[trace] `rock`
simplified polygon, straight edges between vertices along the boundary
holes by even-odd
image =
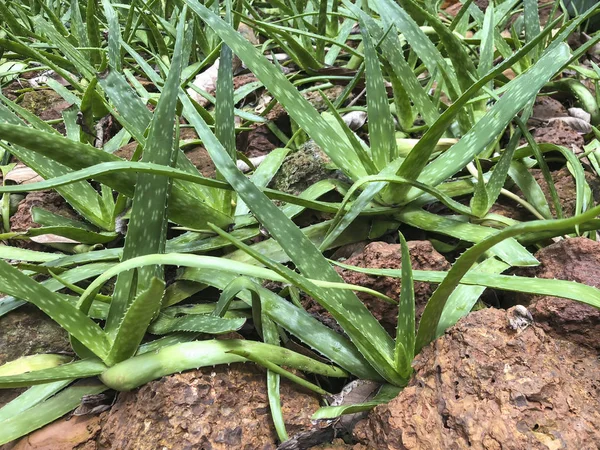
[[[33,113],[41,119],[46,121],[51,120],[62,119],[62,111],[72,105],[66,101],[57,93],[50,89],[44,89],[42,90],[34,90],[26,92],[23,96],[20,106]]]
[[[31,211],[31,207],[39,207],[51,212],[74,220],[78,220],[78,216],[63,198],[61,195],[53,191],[39,191],[29,193],[19,204],[16,212],[10,219],[11,227],[11,231],[16,232],[25,232],[32,228],[36,228],[41,226],[33,221]]]
[[[251,364],[233,364],[172,375],[150,383],[133,392],[122,393],[110,412],[99,437],[100,448],[134,449],[138,450],[153,449],[275,449],[277,440],[270,414],[266,386],[265,370]],[[281,384],[282,404],[287,430],[290,435],[310,426],[310,417],[319,406],[318,396],[307,393],[295,384],[282,380]]]
[[[33,305],[25,305],[1,317],[0,318],[0,365],[27,355],[64,352],[72,351],[67,333],[56,323]],[[0,389],[0,408],[17,397],[25,389]]]
[[[574,215],[576,202],[576,188],[574,179],[567,167],[563,167],[562,169],[552,172],[551,175],[555,185],[562,209],[564,217],[570,217]],[[555,214],[555,209],[549,191],[548,186],[540,169],[533,169],[532,173],[544,193],[550,207],[552,214]],[[588,171],[585,174],[586,181],[592,190],[592,195],[595,203],[600,203],[600,179],[596,176]]]
[[[381,242],[374,242],[367,245],[361,253],[345,261],[346,264],[377,269],[401,269],[402,262],[400,245]],[[344,269],[337,268],[345,282],[370,288],[382,293],[396,300],[399,299],[401,284],[400,278],[374,276]],[[411,256],[411,265],[414,270],[430,270],[445,271],[449,270],[450,265],[441,254],[436,251],[429,241],[409,241],[408,245]],[[397,306],[359,291],[358,296],[391,335],[395,336],[397,321]],[[426,303],[435,289],[436,285],[422,282],[415,282],[416,317],[418,321],[424,309]],[[309,312],[321,315],[327,315],[322,307],[311,300],[307,308]]]
[[[34,306],[25,305],[0,318],[0,361],[0,365],[21,357],[41,353],[47,353],[70,352],[71,348],[67,333],[55,322]]]
[[[551,97],[547,96],[541,96],[541,95],[536,98],[533,109],[533,117],[540,119],[549,119],[559,117],[568,117],[569,115],[567,110],[563,104],[557,100]]]
[[[534,325],[519,332],[512,329],[508,321],[511,311],[485,309],[473,313],[462,319],[443,336],[423,350],[414,363],[415,373],[408,386],[390,403],[376,407],[355,429],[355,436],[369,448],[393,450],[408,449],[430,450],[445,449],[497,449],[510,450],[533,449],[594,449],[600,447],[600,362],[595,352],[566,341],[556,340]]]
[[[547,126],[536,128],[533,133],[533,137],[537,143],[548,143],[566,147],[568,149],[572,149],[572,146],[576,146],[579,149],[583,148],[584,142],[583,136],[567,124],[559,120],[550,122]]]
[[[328,156],[312,141],[308,141],[297,151],[287,156],[271,183],[270,186],[278,190],[291,194],[298,195],[312,185],[319,181],[326,179],[345,179],[344,175],[337,169],[327,167],[331,162]]]
[[[592,347],[600,350],[600,311],[594,307],[570,300],[548,296],[534,296],[523,294],[515,294],[513,302],[525,304],[533,316],[535,323],[552,336]],[[536,257],[540,262],[540,266],[517,269],[516,274],[524,276],[551,279],[553,278],[574,281],[600,288],[600,243],[582,237],[566,239],[544,248],[536,253]]]

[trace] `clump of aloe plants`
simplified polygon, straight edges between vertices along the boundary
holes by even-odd
[[[557,293],[600,308],[600,290],[573,282],[501,276],[510,267],[538,264],[528,247],[552,237],[598,229],[599,206],[594,208],[582,163],[568,148],[536,144],[526,126],[535,96],[597,40],[573,53],[565,43],[568,36],[596,12],[593,7],[573,20],[564,15],[541,26],[535,0],[495,2],[484,12],[468,1],[455,18],[439,17],[438,2],[376,0],[368,3],[345,1],[284,1],[265,11],[244,2],[201,3],[197,0],[170,2],[31,2],[1,2],[0,65],[22,62],[18,69],[0,76],[5,84],[29,70],[54,72],[45,85],[73,105],[62,113],[65,135],[9,98],[0,96],[0,142],[6,161],[12,155],[47,180],[29,185],[2,185],[3,239],[9,242],[51,233],[71,240],[58,251],[39,252],[3,245],[0,266],[0,316],[28,302],[35,305],[68,332],[76,359],[55,355],[33,355],[0,366],[0,388],[31,387],[26,393],[0,409],[0,444],[18,438],[76,408],[82,397],[109,389],[130,390],[159,377],[189,369],[235,362],[252,362],[266,367],[271,414],[280,440],[288,439],[279,403],[279,379],[283,376],[324,395],[324,389],[288,371],[293,368],[320,376],[374,380],[388,386],[378,401],[387,401],[410,380],[413,357],[473,307],[486,287],[553,296]],[[354,293],[361,290],[395,301],[342,280],[324,253],[334,247],[391,232],[399,235],[402,251],[401,271],[364,271],[402,278],[396,336],[389,335]],[[268,188],[283,159],[302,138],[313,140],[352,183],[323,180],[297,196]],[[459,240],[467,246],[448,272],[413,272],[402,230],[405,225]],[[42,225],[25,233],[10,233],[10,194],[54,188],[80,216],[80,221],[38,211],[36,221]],[[286,143],[284,149],[272,151],[249,176],[237,167],[236,132],[266,122]],[[239,104],[250,89],[234,88],[234,57],[258,79],[251,89],[264,89],[290,116],[292,136],[261,115]],[[562,155],[576,179],[576,215],[564,219],[544,154],[553,151]],[[336,333],[306,312],[297,298],[264,288],[263,281],[274,280],[311,297],[332,315],[345,334]],[[185,155],[182,127],[192,128],[218,170],[215,179],[203,177]],[[349,95],[365,81],[368,140],[350,129],[343,119]],[[340,67],[345,91],[321,113],[304,97],[304,89],[323,90],[331,86],[327,67]],[[489,211],[502,194],[520,203],[540,219],[529,222],[503,221]],[[439,283],[416,329],[413,280]],[[191,83],[219,58],[215,96]],[[330,213],[332,218],[302,229],[293,220],[306,209]],[[109,115],[118,125],[119,131],[100,145],[91,132]],[[240,330],[249,322],[261,340],[219,340],[206,337]],[[289,334],[330,362],[326,363],[288,349],[280,338]],[[528,169],[539,166],[550,187],[557,218]],[[253,45],[237,29],[243,22],[265,40]],[[113,154],[130,141],[137,147],[129,162]],[[221,292],[218,302],[198,301],[207,285]],[[334,417],[349,408],[322,408],[316,418]],[[523,19],[512,24],[510,39],[500,33],[517,11]],[[453,215],[435,215],[425,207],[441,203]],[[285,53],[294,76],[286,75],[276,53]],[[523,190],[524,199],[505,189],[512,181]],[[180,268],[174,281],[164,273],[168,267]],[[337,192],[340,201],[323,201],[323,195]],[[201,106],[192,92],[208,99],[209,106]],[[597,83],[600,71],[584,71]],[[148,80],[158,92],[148,91],[141,79]],[[503,74],[510,68],[516,76],[510,81]],[[269,237],[256,242],[266,229]],[[357,23],[361,34],[351,34]]]

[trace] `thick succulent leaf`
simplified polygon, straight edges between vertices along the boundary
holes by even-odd
[[[384,168],[390,160],[395,159],[396,155],[395,133],[394,126],[389,106],[384,80],[379,61],[376,49],[368,32],[364,24],[361,24],[361,29],[365,54],[366,76],[367,104],[367,110],[369,121],[369,138],[371,146],[371,153],[376,167],[380,170]]]
[[[145,334],[149,324],[160,308],[162,300],[164,294],[165,284],[163,280],[153,277],[148,284],[148,288],[139,293],[129,306],[122,318],[121,322],[115,330],[114,337],[110,351],[105,361],[107,365],[111,366],[134,355]],[[115,299],[113,295],[113,303]]]
[[[53,381],[70,380],[81,378],[92,377],[100,374],[106,370],[107,366],[97,359],[90,359],[86,360],[81,360],[55,367],[16,375],[0,376],[0,389],[26,387],[45,383]]]
[[[491,236],[467,250],[456,261],[444,280],[438,287],[428,302],[422,316],[417,335],[416,350],[419,351],[436,337],[438,323],[448,299],[464,275],[468,271],[481,255],[498,243],[506,239],[532,232],[558,229],[568,226],[574,227],[588,220],[594,219],[600,212],[600,207],[595,207],[584,213],[568,219],[532,221],[511,226]]]
[[[395,363],[399,370],[407,379],[412,371],[411,363],[414,357],[415,335],[415,301],[414,284],[409,250],[404,236],[400,233],[400,237],[402,260],[402,270],[400,300],[398,307],[398,312],[396,338]]]
[[[201,138],[217,168],[236,191],[263,225],[278,242],[306,277],[336,282],[342,282],[341,278],[323,257],[313,243],[307,239],[300,229],[239,171],[236,166],[202,119],[193,108],[187,96],[183,95],[179,97],[183,104],[184,113]],[[351,292],[342,292],[328,289],[320,297],[326,300],[335,318],[347,326],[346,331],[351,339],[363,353],[366,358],[371,360],[374,367],[385,373],[388,378],[397,382],[397,375],[390,364],[393,351],[393,342],[380,324],[370,313],[363,303]],[[198,7],[195,11],[204,11],[211,19],[211,24],[215,22],[221,27],[220,20],[196,3],[192,3]]]
[[[102,329],[85,314],[58,294],[51,291],[25,275],[21,271],[0,260],[0,292],[25,300],[35,305],[55,321],[71,335],[80,341],[96,355],[101,358],[107,357],[108,349],[108,342]]]
[[[108,389],[103,384],[96,381],[85,381],[68,388],[39,404],[35,405],[35,412],[33,415],[31,410],[26,410],[0,423],[0,445],[7,443],[31,432],[57,419],[79,406],[83,397],[87,395],[98,394]]]
[[[0,427],[3,422],[30,408],[35,406],[58,392],[71,383],[71,380],[63,380],[33,386],[13,400],[3,406],[0,410]]]
[[[34,355],[25,356],[8,362],[0,366],[0,376],[15,375],[37,370],[41,370],[53,367],[70,362],[72,358],[66,355],[48,354],[36,354]]]
[[[336,367],[322,363],[308,357],[284,348],[259,342],[234,340],[207,340],[179,344],[162,348],[155,352],[136,356],[120,363],[105,371],[100,377],[104,384],[113,389],[121,391],[131,390],[154,379],[170,374],[200,367],[209,367],[214,365],[248,361],[246,358],[236,355],[231,351],[241,351],[249,353],[278,365],[331,377],[346,377],[347,373]]]
[[[165,285],[158,286],[164,276],[162,267],[146,267],[134,273],[131,271],[120,274],[117,280],[105,329],[110,339],[114,339],[109,365],[131,356],[141,341],[144,331],[159,308]],[[137,177],[134,196],[122,259],[124,260],[147,254],[163,253],[165,248],[167,225],[167,198],[171,189],[171,178],[141,172]],[[174,139],[175,121],[179,84],[182,68],[186,61],[182,61],[183,46],[191,44],[184,42],[184,21],[182,16],[179,21],[173,59],[167,80],[154,113],[142,159],[145,162],[170,167],[174,166],[177,153]]]
[[[161,335],[179,331],[194,332],[210,334],[222,334],[234,331],[238,331],[244,324],[246,320],[245,318],[225,318],[202,314],[190,314],[178,317],[172,317],[169,315],[161,313],[161,315],[152,323],[148,329],[149,332],[156,335]]]
[[[359,378],[377,380],[381,379],[377,373],[370,366],[353,344],[345,337],[340,335],[314,318],[304,310],[299,308],[272,292],[264,288],[260,288],[259,293],[262,299],[262,311],[274,322],[294,335],[307,345]],[[210,285],[222,290],[232,282],[237,277],[235,275],[209,269],[202,270],[188,269],[182,274],[181,279],[192,280]],[[237,296],[250,305],[252,296],[247,292],[240,292]]]
[[[336,138],[336,134],[310,103],[302,97],[298,91],[278,68],[261,55],[243,36],[238,33],[215,14],[196,0],[184,0],[189,7],[213,29],[265,86],[269,91],[284,107],[292,119],[298,123],[315,141],[340,169],[352,177],[361,176],[367,174],[356,157],[351,158],[354,153],[347,143]]]
[[[537,93],[541,88],[569,58],[569,48],[565,45],[557,48],[543,57],[527,72],[509,83],[510,88],[506,92],[484,117],[478,121],[472,129],[456,144],[450,149],[424,168],[418,179],[423,183],[437,185],[463,168],[505,129],[507,125],[515,116]],[[404,163],[398,174],[407,178],[414,176],[415,168],[410,166],[411,155],[415,152],[416,146]],[[399,201],[407,201],[419,195],[415,190],[411,190],[405,198]]]

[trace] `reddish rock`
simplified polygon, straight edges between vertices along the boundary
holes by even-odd
[[[265,371],[252,364],[233,364],[172,375],[150,383],[133,392],[122,393],[111,411],[99,437],[99,449],[143,450],[148,449],[238,449],[242,450],[275,449],[277,440],[269,410]],[[319,406],[318,397],[311,393],[307,393],[293,383],[282,380],[281,386],[282,404],[287,430],[290,435],[310,426],[310,416]]]
[[[442,337],[424,349],[414,362],[415,374],[406,388],[390,404],[377,406],[367,418],[356,426],[355,435],[367,447],[382,450],[418,449],[423,450],[454,449],[496,449],[511,450],[534,449],[597,449],[600,445],[600,362],[595,352],[566,341],[556,340],[534,325],[517,332],[508,325],[512,311],[486,309],[473,313],[462,319]]]
[[[576,187],[574,179],[566,166],[561,169],[551,173],[564,215],[566,217],[570,217],[574,215],[576,202]],[[548,186],[540,169],[533,169],[532,173],[544,193],[550,207],[551,212],[555,215],[555,210],[549,190]],[[598,177],[586,170],[585,175],[586,180],[592,191],[592,195],[595,203],[600,203],[600,181]]]
[[[31,228],[35,228],[41,226],[32,220],[31,207],[39,207],[59,215],[72,219],[77,220],[78,216],[61,196],[57,193],[53,191],[30,192],[19,204],[16,213],[10,219],[11,227],[11,231],[16,232],[25,232]]]
[[[566,147],[568,149],[572,149],[573,145],[580,149],[584,146],[584,137],[564,122],[558,120],[550,122],[547,126],[536,128],[533,133],[533,137],[537,143],[548,143]]]
[[[600,311],[594,307],[570,300],[548,296],[532,296],[518,293],[515,297],[515,302],[526,304],[533,316],[536,323],[550,335],[595,348],[600,350]],[[600,288],[600,243],[584,238],[573,238],[563,240],[540,250],[535,255],[540,262],[539,266],[519,269],[516,274],[530,277],[569,280]]]
[[[401,269],[402,262],[400,245],[381,242],[373,242],[366,246],[362,252],[346,261],[346,264],[377,269]],[[347,283],[368,287],[384,294],[396,300],[399,299],[401,284],[400,278],[390,277],[379,277],[338,268],[338,272]],[[444,271],[449,270],[450,265],[441,254],[436,251],[429,241],[409,241],[408,245],[411,256],[411,265],[414,270],[429,270]],[[358,296],[391,335],[395,335],[397,323],[397,306],[367,294],[358,292]],[[429,283],[415,282],[416,315],[418,319],[422,313],[426,303],[437,286]],[[324,309],[319,305],[311,301],[308,307],[309,312],[325,315]]]

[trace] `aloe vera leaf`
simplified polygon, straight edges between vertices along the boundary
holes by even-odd
[[[55,253],[50,253],[42,252],[14,247],[9,247],[4,245],[0,245],[0,258],[5,259],[9,259],[22,261],[39,262],[46,262],[58,259],[63,255]]]
[[[101,35],[98,24],[99,22],[95,16],[97,9],[97,5],[95,0],[87,0],[86,7],[86,30],[88,42],[88,46],[95,48],[90,51],[92,64],[97,65],[101,60],[100,46],[101,48],[100,35]]]
[[[365,171],[357,158],[351,158],[354,153],[345,142],[336,139],[336,134],[310,103],[300,95],[298,91],[278,68],[266,60],[249,42],[212,12],[195,0],[184,0],[187,5],[214,30],[266,87],[269,91],[282,105],[294,120],[307,132],[332,160],[335,164],[352,177],[366,175]]]
[[[535,295],[558,296],[600,308],[600,289],[577,282],[562,280],[533,278],[511,275],[500,275],[488,272],[471,273],[472,268],[460,281],[460,285],[471,286],[478,286],[502,290],[526,293]],[[333,261],[334,264],[349,270],[372,275],[384,276],[401,277],[401,271],[397,269],[372,269],[353,266]],[[448,272],[436,271],[427,271],[413,270],[413,276],[415,281],[434,283],[441,283],[445,278]],[[572,225],[566,228],[574,229]]]
[[[399,235],[401,247],[402,261],[402,283],[398,308],[396,336],[395,364],[401,374],[406,378],[410,376],[412,369],[411,364],[414,357],[415,335],[415,301],[414,284],[409,250],[404,236],[400,233]]]
[[[33,18],[34,26],[38,29],[50,40],[56,45],[61,52],[66,57],[75,65],[82,76],[88,80],[95,78],[95,71],[89,62],[89,60],[78,50],[62,35],[51,25],[39,15]]]
[[[49,67],[65,79],[76,89],[80,91],[84,91],[81,86],[69,71],[75,71],[75,69],[71,62],[64,58],[48,53],[36,50],[35,48],[26,45],[19,41],[15,42],[5,39],[0,39],[0,46],[6,50],[15,52],[16,54],[30,58],[43,64]]]
[[[365,56],[367,101],[367,111],[369,119],[369,135],[371,147],[371,153],[376,167],[380,170],[386,166],[388,162],[396,157],[397,150],[395,144],[395,135],[394,126],[388,102],[387,94],[377,52],[370,36],[363,23],[361,26]]]
[[[113,333],[112,344],[111,348],[107,356],[104,360],[107,365],[111,366],[132,356],[136,353],[138,347],[142,340],[151,321],[160,308],[162,298],[164,294],[165,284],[163,280],[154,277],[149,280],[148,287],[138,294],[128,307],[122,316],[120,322],[116,325]],[[110,319],[114,304],[118,299],[113,296],[111,307],[108,318]],[[108,334],[108,321],[106,331]]]
[[[90,47],[89,43],[88,38],[82,16],[80,6],[78,0],[71,0],[70,5],[70,11],[72,22],[71,30],[72,34],[76,41],[77,45],[84,47]]]
[[[235,119],[234,115],[233,68],[232,60],[233,56],[231,49],[226,45],[222,45],[218,71],[216,92],[215,115],[215,135],[232,159],[236,159]],[[230,215],[234,212],[232,192],[227,191],[219,191],[221,203],[220,209]],[[230,0],[226,4],[228,12],[229,21],[231,24],[230,9]],[[217,172],[216,179],[223,180],[221,174]]]
[[[436,185],[454,174],[469,162],[499,134],[514,117],[520,109],[532,99],[546,82],[561,66],[569,56],[568,46],[558,46],[556,50],[543,56],[529,71],[509,83],[513,85],[490,110],[484,117],[480,119],[462,139],[450,149],[424,168],[418,179],[424,183]],[[414,168],[409,169],[408,163],[411,156],[415,152],[416,146],[404,162],[403,166],[397,174],[409,178]],[[411,189],[404,201],[408,201],[419,195],[415,190]]]
[[[508,172],[510,169],[514,154],[520,138],[521,134],[520,132],[515,132],[511,138],[506,148],[502,154],[498,162],[495,166],[489,179],[486,186],[486,191],[488,203],[486,204],[486,214],[496,201],[505,183]]]
[[[5,3],[0,3],[0,14],[8,27],[15,35],[19,36],[37,38],[36,34],[31,31],[23,26],[17,19]]]
[[[83,397],[87,395],[99,394],[108,388],[99,382],[89,381],[84,381],[68,388],[39,404],[35,406],[35,414],[31,414],[32,411],[26,410],[0,423],[0,445],[11,441],[27,434],[55,420],[79,406]]]
[[[299,308],[272,292],[262,287],[258,290],[262,300],[262,311],[273,321],[293,334],[311,348],[328,358],[341,367],[360,378],[375,380],[381,380],[380,376],[372,368],[356,348],[348,339],[322,324],[304,310]],[[222,271],[217,271],[210,269],[199,270],[195,269],[188,269],[182,274],[181,278],[208,284],[222,290],[237,277]],[[239,292],[238,297],[251,305],[251,296],[246,292]]]
[[[396,214],[396,218],[406,224],[422,229],[447,235],[470,242],[479,242],[498,232],[491,228],[469,223],[459,221],[449,218],[430,213],[421,209],[410,208],[407,208]],[[503,260],[512,266],[534,266],[540,264],[535,257],[515,240],[511,239],[504,242],[500,242],[498,246],[493,247],[490,252]]]
[[[61,278],[68,282],[74,283],[97,275],[103,272],[113,264],[98,263],[93,264],[89,264],[77,267],[62,273]],[[12,296],[6,296],[0,299],[0,317],[9,312],[27,303]],[[62,284],[56,280],[52,279],[48,279],[41,282],[40,284],[52,291],[56,291],[63,288]],[[12,258],[4,258],[7,259],[14,259]]]
[[[18,396],[17,398],[6,404],[0,409],[0,429],[2,428],[1,423],[28,409],[37,405],[58,392],[71,383],[71,380],[62,380],[64,381],[51,382],[30,387],[27,391]]]
[[[118,84],[114,86],[110,85],[105,85],[105,92],[113,102],[124,118],[137,128],[131,130],[131,134],[135,136],[137,141],[141,143],[145,142],[144,131],[150,123],[152,116],[142,101],[135,94],[133,90],[120,74],[114,74],[115,79]],[[124,42],[120,42],[123,47],[136,61],[144,72],[161,92],[164,81],[148,63],[132,48]],[[217,192],[199,185],[182,184],[181,186],[195,197],[205,199],[212,208],[216,207],[218,195],[218,190]],[[198,170],[182,151],[178,149],[176,167],[189,173],[197,175],[199,174]],[[136,106],[133,110],[125,99],[120,99],[126,94],[130,100],[131,98],[135,99],[131,106]],[[113,73],[109,73],[107,79],[111,77]],[[135,120],[139,117],[144,120]]]
[[[576,183],[576,202],[574,216],[586,210],[588,206],[590,195],[591,197],[589,185],[588,185],[586,180],[584,170],[580,160],[572,151],[564,147],[553,144],[539,144],[539,149],[541,153],[556,151],[561,152],[567,161],[568,161]],[[533,149],[529,146],[525,146],[516,151],[515,158],[521,158],[529,156],[533,153]]]
[[[415,0],[400,0],[399,4],[414,18],[424,19],[435,31],[439,37],[442,44],[447,50],[448,56],[452,63],[460,90],[467,91],[472,83],[472,78],[477,72],[471,59],[467,53],[465,46],[459,38],[445,25],[441,21],[437,16],[424,9]],[[391,10],[395,13],[401,8],[397,4],[388,0],[378,0],[377,5],[380,13],[387,12]]]
[[[383,30],[374,20],[355,5],[348,2],[344,2],[345,6],[349,8],[353,14],[361,17],[364,22],[367,29],[373,38],[379,41],[382,39],[381,45],[384,55],[389,62],[397,77],[405,83],[407,91],[411,93],[411,98],[414,103],[416,110],[420,112],[425,120],[427,124],[433,124],[439,115],[429,96],[405,59],[401,49],[401,45],[397,35],[397,31],[395,26],[384,36]]]
[[[70,205],[85,218],[92,223],[103,229],[110,229],[110,225],[104,217],[103,217],[98,194],[87,182],[82,181],[73,185],[63,187],[57,190]],[[25,145],[21,146],[16,142],[12,143],[16,144],[11,147],[11,152],[29,167],[36,171],[38,174],[46,179],[63,175],[69,172],[68,168],[58,162],[48,160],[40,155],[27,150]],[[2,105],[0,107],[0,127],[12,127],[19,134],[31,129],[24,126],[24,123]],[[58,135],[43,133],[40,131],[35,131],[40,134],[49,137],[60,137]],[[72,142],[65,138],[61,138],[68,142]]]
[[[108,342],[102,329],[85,314],[58,295],[28,277],[15,268],[0,260],[0,291],[4,293],[32,303],[53,319],[72,336],[79,340],[95,354],[101,358],[106,357],[108,350]]]
[[[470,312],[477,301],[486,288],[482,286],[469,286],[460,284],[449,297],[439,322],[437,332],[437,336],[442,335],[446,329],[454,325],[461,318],[465,316]],[[478,272],[497,274],[509,268],[509,265],[493,257],[485,260],[470,270],[468,273],[476,276]]]
[[[256,169],[250,178],[257,187],[266,187],[279,169],[285,158],[289,154],[289,149],[281,148],[279,149],[275,149],[270,152]],[[243,200],[239,200],[236,206],[235,212],[235,216],[243,215],[249,213],[249,209]]]
[[[104,175],[123,172],[127,173],[140,172],[164,175],[198,184],[226,189],[233,189],[229,184],[176,169],[149,163],[128,162],[120,160],[97,164],[85,169],[81,169],[75,172],[46,181],[24,185],[0,186],[0,192],[24,192],[35,191],[53,188],[89,178],[100,178]],[[331,181],[324,180],[307,189],[308,195],[295,196],[271,189],[266,188],[262,190],[271,198],[294,204],[282,207],[288,215],[296,215],[302,211],[302,207],[327,212],[337,212],[339,208],[337,204],[310,200],[310,197],[317,196],[319,192],[324,193],[330,191],[334,186]],[[387,207],[371,208],[364,214],[375,215],[381,215],[391,210]],[[300,209],[295,209],[294,205],[300,205]]]
[[[81,304],[88,304],[96,294],[98,289],[112,277],[126,271],[154,265],[163,265],[167,264],[201,268],[218,268],[226,272],[284,282],[287,278],[274,271],[250,264],[211,256],[179,254],[155,254],[141,256],[127,260],[115,265],[95,279],[84,292],[80,299]],[[340,282],[335,282],[316,279],[305,279],[310,283],[322,288],[330,288],[342,291],[360,291],[390,301],[390,298],[369,288]],[[226,236],[230,241],[235,238],[220,231],[221,235]],[[257,253],[253,248],[250,253]],[[240,245],[236,239],[236,245]]]
[[[476,92],[499,73],[512,65],[526,54],[525,50],[530,50],[541,37],[546,35],[548,31],[540,34],[537,39],[525,46],[478,81],[447,109],[444,113],[419,141],[404,161],[400,160],[394,161],[379,174],[384,175],[398,175],[408,179],[417,179],[419,174],[427,165],[432,152],[435,146],[462,107],[469,101]],[[387,183],[377,183],[367,187],[353,204],[350,210],[339,223],[330,233],[331,237],[340,232],[349,225],[382,189],[386,187]],[[393,204],[400,202],[405,194],[411,188],[402,186],[398,186],[381,194],[384,201]],[[409,197],[405,203],[421,195],[415,193],[411,198],[409,193]],[[392,171],[391,167],[397,163],[396,170]],[[397,167],[405,168],[397,171]],[[431,184],[426,179],[425,184]]]
[[[170,317],[166,314],[162,314],[148,327],[148,332],[157,335],[161,335],[179,331],[194,332],[212,334],[222,334],[238,330],[245,324],[246,318],[225,318],[202,314],[190,314],[180,317]]]
[[[66,165],[72,169],[79,169],[105,162],[118,162],[122,159],[87,145],[74,142],[62,137],[39,132],[28,127],[0,124],[0,137],[18,145],[22,145],[31,151],[47,155],[57,162]],[[169,216],[173,221],[196,228],[202,228],[208,220],[226,227],[232,220],[220,212],[193,197],[176,182],[172,189],[169,206]],[[130,175],[117,173],[106,177],[99,177],[99,181],[128,196],[133,196],[134,180]],[[25,161],[31,153],[18,152],[18,158]],[[50,166],[53,162],[43,157],[39,165]],[[73,158],[73,154],[77,154],[77,158]]]
[[[284,266],[272,260],[266,256],[260,253],[253,247],[248,246],[219,229],[213,226],[213,230],[222,236],[229,238],[232,243],[252,257],[281,276],[287,281],[300,288],[313,298],[315,301],[328,310],[349,336],[357,336],[355,344],[360,349],[365,349],[370,346],[366,344],[364,331],[362,331],[359,323],[355,320],[347,320],[353,316],[361,319],[361,324],[365,322],[369,323],[373,317],[366,308],[354,307],[348,302],[342,307],[330,301],[330,291],[316,284]],[[379,371],[382,376],[388,377],[398,383],[402,382],[396,373],[387,366],[374,366],[375,369]],[[385,363],[390,364],[386,357]],[[361,301],[361,306],[364,306]]]
[[[0,376],[0,389],[25,387],[55,381],[76,379],[96,376],[105,371],[107,367],[99,359],[88,359],[77,361],[46,369],[16,375]]]
[[[180,96],[187,117],[200,136],[216,166],[267,229],[271,233],[294,262],[306,276],[331,281],[341,281],[340,276],[332,268],[317,249],[292,222],[251,183],[238,169],[203,121],[193,108],[187,96]],[[393,381],[398,376],[388,362],[392,351],[393,343],[383,328],[354,294],[347,292],[341,293],[326,289],[326,299],[332,311],[338,310],[336,319],[345,322],[348,326],[346,330],[359,348],[363,350],[366,358],[371,359],[373,365],[385,373]],[[211,19],[209,23],[221,23],[218,18],[196,2],[194,11],[206,13]]]
[[[160,282],[164,291],[163,270],[159,267],[148,267],[137,271],[135,279],[133,272],[122,273],[118,277],[105,329],[110,339],[115,339],[111,353],[118,352],[107,362],[111,365],[132,355],[142,339],[144,331],[159,308],[163,292],[158,293]],[[132,209],[122,259],[124,260],[147,254],[164,252],[167,227],[167,198],[171,189],[171,179],[157,175],[140,173],[137,177]],[[169,74],[152,120],[145,149],[142,157],[143,161],[173,168],[177,156],[174,135],[175,127],[173,119],[176,111],[179,83],[182,67],[186,62],[181,59],[183,47],[190,44],[184,41],[184,25],[183,14],[178,26],[173,58]],[[129,316],[129,326],[124,326],[123,320]],[[126,352],[119,347],[130,342]],[[127,334],[137,332],[137,336],[132,337]],[[135,324],[139,325],[136,330],[131,329]],[[134,307],[139,301],[145,304]],[[135,316],[140,313],[139,322]],[[121,336],[120,344],[116,339]],[[141,298],[137,299],[138,293]]]
[[[111,4],[110,0],[102,0],[102,4],[108,25],[108,54],[109,64],[112,69],[120,73],[122,69],[120,46],[119,44],[121,36],[118,14]]]
[[[350,210],[343,215],[343,210],[338,210],[332,226],[328,232],[328,235],[319,248],[323,249],[330,245],[358,216],[387,184],[385,181],[371,183],[361,192],[359,196],[352,204]],[[403,158],[398,158],[386,167],[382,169],[379,175],[384,176],[393,176],[403,163]]]
[[[37,354],[26,356],[8,362],[0,366],[0,376],[16,375],[32,371],[46,369],[70,362],[72,358],[66,355],[48,354]]]
[[[509,169],[508,174],[524,194],[527,201],[534,206],[539,213],[544,217],[548,219],[553,218],[546,198],[541,188],[529,170],[521,161],[513,160]]]
[[[492,3],[486,10],[483,25],[481,32],[482,33],[480,49],[480,53],[478,69],[477,69],[479,77],[483,76],[491,70],[493,66],[494,52],[494,6]]]
[[[327,406],[319,408],[311,417],[311,420],[319,420],[334,419],[345,414],[350,414],[368,411],[381,404],[385,404],[396,398],[403,388],[385,383],[380,389],[378,393],[370,400],[364,403],[334,406]]]
[[[580,215],[566,219],[532,221],[511,226],[489,237],[465,251],[455,263],[444,280],[438,287],[426,305],[417,334],[416,348],[419,352],[423,347],[431,342],[435,337],[439,320],[449,296],[456,287],[464,275],[482,254],[498,243],[506,239],[530,232],[550,230],[568,226],[575,226],[587,220],[594,219],[600,212],[600,207],[595,207]]]
[[[348,374],[340,369],[317,361],[289,350],[277,346],[251,341],[227,340],[207,340],[205,341],[188,342],[162,348],[155,352],[142,354],[124,361],[110,368],[101,374],[100,378],[104,384],[113,389],[124,391],[133,389],[152,380],[169,374],[202,367],[248,361],[247,359],[233,354],[231,351],[245,351],[276,364],[330,377],[344,377]]]
[[[484,176],[479,159],[475,159],[477,170],[477,181],[475,185],[474,194],[470,202],[470,206],[473,214],[480,218],[484,216],[488,211],[488,207],[489,201],[485,183]]]

